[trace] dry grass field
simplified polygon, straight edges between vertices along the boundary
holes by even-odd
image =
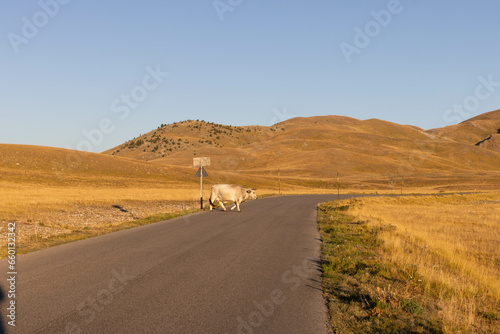
[[[0,229],[0,242],[4,244],[6,237],[6,222],[13,221],[17,222],[18,242],[27,243],[70,233],[79,230],[111,226],[155,215],[198,208],[200,195],[199,179],[194,176],[196,169],[191,167],[170,166],[120,157],[43,147],[18,145],[0,145]],[[205,205],[207,205],[211,185],[215,183],[235,183],[259,188],[258,195],[278,193],[278,182],[267,178],[238,173],[216,171],[209,169],[210,177],[205,179],[204,186]],[[311,189],[303,185],[284,184],[283,194],[325,192],[325,189]]]
[[[487,332],[485,328],[498,331],[500,316],[500,256],[498,251],[500,243],[500,193],[411,197],[389,197],[363,198],[350,208],[348,213],[357,219],[367,221],[370,226],[391,226],[378,235],[383,242],[383,260],[389,263],[394,263],[412,273],[425,293],[438,301],[438,312],[445,325],[446,332]],[[488,328],[488,322],[497,324]]]
[[[123,158],[53,148],[18,145],[0,145],[0,218],[1,222],[16,221],[18,225],[18,242],[30,242],[32,237],[41,238],[67,233],[79,228],[109,224],[114,224],[159,213],[188,208],[191,204],[187,200],[196,188],[196,181],[189,178],[190,169],[178,167],[160,166],[150,163]],[[6,234],[0,231],[0,240],[4,241]],[[124,208],[129,212],[121,211],[112,205]],[[5,229],[6,224],[2,223],[1,229]]]
[[[166,125],[101,154],[88,153],[47,147],[0,144],[0,221],[15,221],[19,222],[19,238],[26,241],[67,233],[79,228],[123,223],[129,220],[172,211],[199,207],[199,180],[194,176],[196,169],[192,167],[192,157],[211,156],[211,166],[207,168],[209,176],[204,183],[204,198],[208,199],[210,186],[217,183],[234,183],[258,189],[258,195],[289,194],[337,193],[337,175],[340,171],[340,193],[400,194],[403,185],[402,193],[439,193],[457,191],[498,190],[500,183],[500,152],[449,139],[454,132],[446,128],[436,132],[428,132],[412,126],[400,125],[375,119],[362,121],[347,117],[333,116],[294,118],[270,127],[260,126],[236,127],[198,121],[187,121]],[[474,138],[480,138],[496,129],[500,113],[496,111],[465,124],[474,128]],[[0,232],[0,242],[4,234]]]

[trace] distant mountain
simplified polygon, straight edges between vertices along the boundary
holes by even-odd
[[[322,180],[334,180],[337,172],[354,179],[358,176],[376,182],[391,182],[399,178],[414,178],[415,185],[427,183],[426,178],[438,178],[487,172],[487,179],[499,180],[500,152],[476,146],[477,143],[496,131],[500,113],[496,111],[482,115],[458,125],[426,131],[414,126],[402,125],[376,119],[362,120],[339,116],[324,116],[290,119],[270,127],[260,126],[247,126],[237,127],[191,120],[162,126],[150,132],[103,153],[170,165],[191,166],[193,157],[210,156],[212,163],[210,169],[214,170],[266,176],[276,175],[278,168],[286,178],[296,179],[297,184],[303,182],[312,183]],[[494,141],[479,146],[494,147]]]

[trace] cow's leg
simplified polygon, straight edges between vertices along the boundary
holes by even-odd
[[[213,207],[211,203],[210,204],[210,211],[214,210],[213,209]]]
[[[227,212],[227,211],[224,205],[222,200],[219,200],[219,202],[224,211]]]
[[[235,205],[229,210],[232,210],[237,207],[237,201],[235,201]]]
[[[241,212],[240,209],[239,204],[241,203],[237,202],[236,201],[237,211],[240,212]]]

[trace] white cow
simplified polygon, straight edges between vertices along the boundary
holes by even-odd
[[[243,186],[228,184],[217,184],[212,186],[211,191],[210,200],[210,210],[211,212],[216,201],[218,201],[223,209],[223,210],[227,212],[226,208],[224,206],[223,201],[234,201],[235,205],[230,209],[232,210],[236,207],[239,213],[240,209],[239,205],[247,199],[257,199],[255,192],[256,189],[241,187]]]

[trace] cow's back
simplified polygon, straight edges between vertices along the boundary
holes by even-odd
[[[224,201],[234,201],[242,197],[242,193],[244,192],[243,187],[237,185],[231,184],[217,184],[212,186],[212,188],[211,197],[215,198],[219,198]]]

